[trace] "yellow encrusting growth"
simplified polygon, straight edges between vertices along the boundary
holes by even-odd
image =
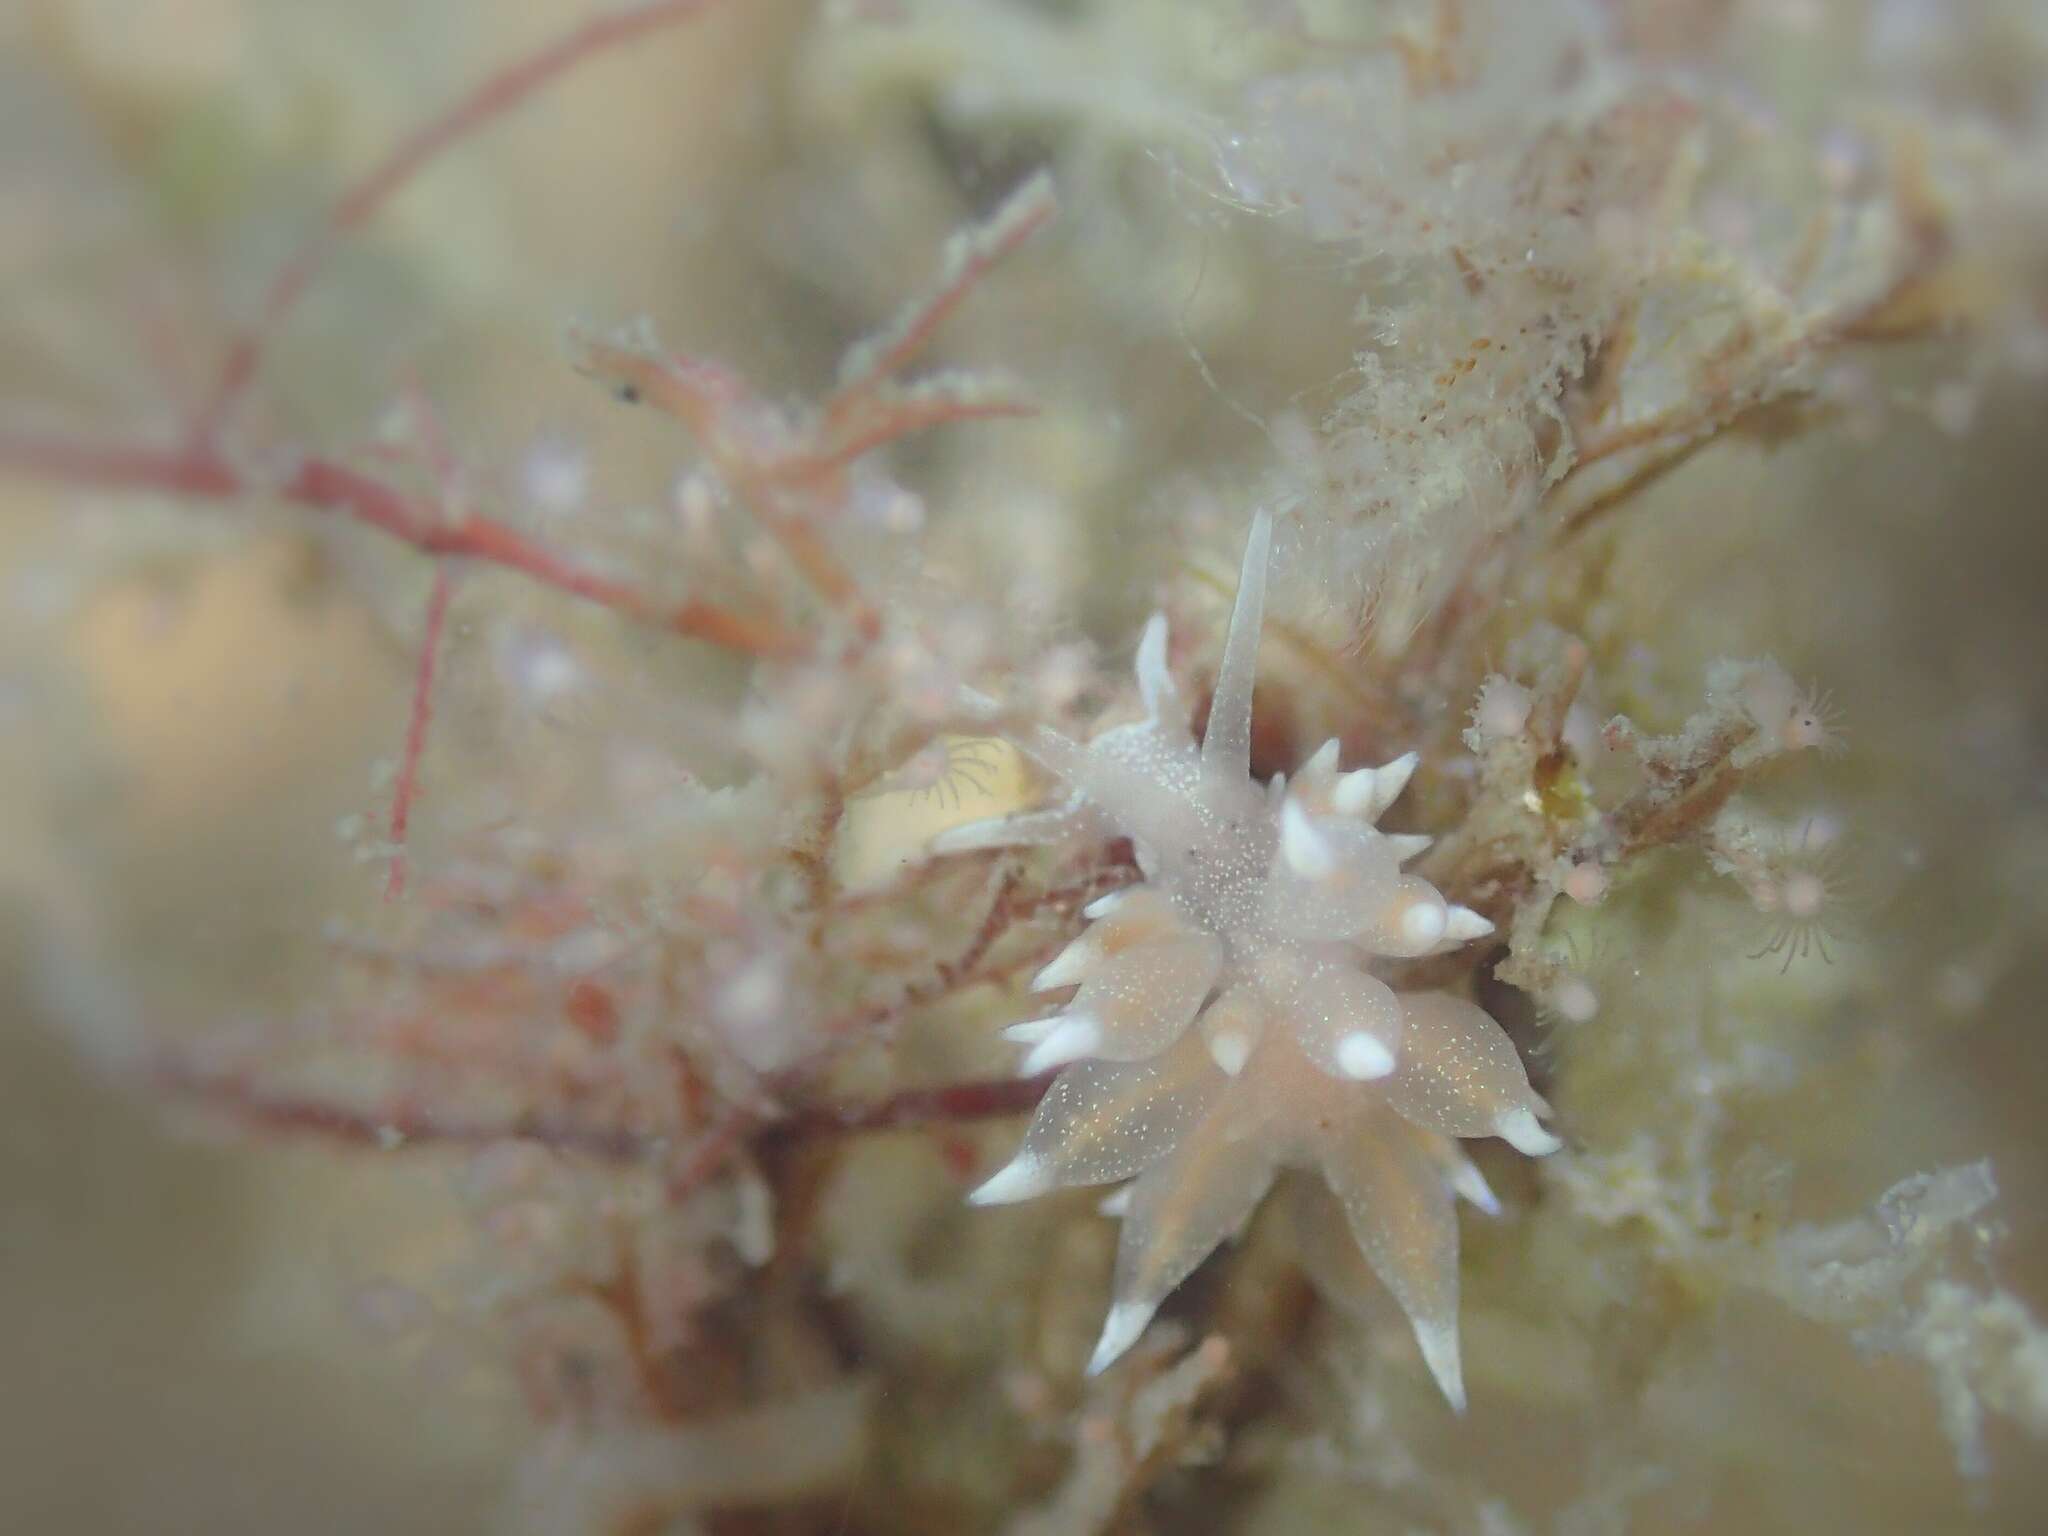
[[[833,849],[833,869],[843,890],[864,891],[887,885],[920,860],[932,839],[951,827],[1024,809],[1036,792],[1035,777],[1026,759],[1006,741],[986,736],[941,735],[921,749],[872,791],[850,801],[839,824]]]

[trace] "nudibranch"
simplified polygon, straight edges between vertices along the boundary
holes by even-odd
[[[1474,1003],[1440,991],[1398,992],[1373,972],[1375,960],[1441,954],[1488,934],[1492,925],[1404,867],[1430,839],[1383,833],[1374,824],[1407,784],[1415,756],[1343,773],[1333,739],[1288,778],[1256,783],[1249,765],[1253,686],[1272,534],[1269,513],[1253,521],[1205,731],[1197,744],[1187,703],[1169,672],[1166,617],[1155,614],[1142,634],[1134,666],[1145,717],[1080,743],[1043,728],[1016,742],[1068,790],[1058,807],[954,827],[933,842],[939,853],[1052,842],[1090,833],[1130,838],[1143,879],[1085,909],[1091,925],[1033,979],[1034,992],[1072,991],[1056,1012],[1005,1032],[1026,1047],[1025,1074],[1060,1068],[1013,1159],[969,1197],[979,1205],[1015,1202],[1067,1187],[1129,1182],[1104,1204],[1122,1220],[1111,1307],[1088,1372],[1101,1372],[1136,1342],[1162,1302],[1215,1248],[1238,1233],[1284,1168],[1318,1170],[1337,1198],[1359,1251],[1410,1319],[1425,1362],[1455,1409],[1465,1403],[1457,1328],[1457,1196],[1495,1214],[1497,1202],[1457,1139],[1497,1135],[1531,1156],[1561,1145],[1538,1120],[1549,1113],[1504,1031]]]

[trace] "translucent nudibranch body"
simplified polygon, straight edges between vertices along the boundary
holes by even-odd
[[[1269,514],[1254,519],[1205,733],[1198,744],[1168,666],[1165,616],[1149,621],[1135,661],[1146,717],[1081,744],[1044,729],[1019,744],[1068,788],[1060,807],[951,829],[933,845],[941,852],[1059,840],[1088,831],[1130,838],[1144,879],[1088,908],[1091,925],[1034,979],[1034,991],[1075,991],[1057,1012],[1006,1032],[1026,1047],[1025,1073],[1061,1067],[1013,1160],[972,1194],[976,1204],[1010,1203],[1063,1187],[1132,1181],[1116,1201],[1123,1223],[1110,1315],[1088,1369],[1102,1371],[1137,1339],[1161,1303],[1216,1247],[1239,1231],[1285,1167],[1318,1170],[1337,1197],[1362,1255],[1410,1317],[1425,1360],[1454,1407],[1464,1402],[1457,1330],[1457,1195],[1492,1213],[1498,1206],[1455,1138],[1499,1135],[1532,1156],[1558,1148],[1538,1118],[1549,1113],[1506,1035],[1479,1007],[1445,992],[1398,993],[1370,970],[1375,958],[1440,954],[1490,933],[1491,924],[1403,868],[1430,840],[1379,832],[1375,821],[1405,788],[1415,757],[1342,773],[1334,740],[1287,778],[1260,785],[1249,773],[1252,695],[1271,537]]]

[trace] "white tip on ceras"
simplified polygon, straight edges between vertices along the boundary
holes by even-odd
[[[1394,854],[1398,863],[1405,864],[1428,850],[1434,843],[1434,837],[1421,834],[1384,834],[1384,842]]]
[[[1375,821],[1404,791],[1419,761],[1418,753],[1410,752],[1377,768],[1363,768],[1338,777],[1332,793],[1332,803],[1343,814],[1362,817],[1369,822]]]
[[[1168,622],[1165,613],[1155,613],[1147,623],[1140,640],[1135,661],[1136,678],[1148,716],[1155,721],[1161,718],[1163,706],[1174,697],[1174,685],[1168,666]]]
[[[1430,956],[1452,953],[1474,940],[1485,937],[1495,931],[1492,923],[1474,910],[1466,907],[1452,905],[1446,908],[1444,935],[1429,951]]]
[[[1376,769],[1371,805],[1369,813],[1374,820],[1397,800],[1405,790],[1419,762],[1419,754],[1411,751]]]
[[[1521,1107],[1502,1113],[1495,1121],[1495,1133],[1526,1155],[1534,1157],[1546,1156],[1559,1150],[1563,1145],[1560,1139],[1541,1126],[1533,1110]]]
[[[1234,1078],[1243,1071],[1263,1036],[1264,1022],[1259,1010],[1243,1006],[1248,995],[1237,990],[1200,1014],[1196,1027],[1203,1036],[1212,1060],[1225,1075]]]
[[[1097,1376],[1123,1355],[1140,1336],[1156,1311],[1156,1305],[1132,1301],[1114,1303],[1108,1314],[1100,1339],[1086,1367],[1086,1375]]]
[[[1399,919],[1400,936],[1418,953],[1426,952],[1428,948],[1443,941],[1448,927],[1448,909],[1439,901],[1417,900],[1408,904]]]
[[[1051,1164],[1031,1153],[1019,1153],[1016,1157],[968,1195],[968,1203],[983,1206],[1017,1203],[1050,1192],[1056,1185]]]
[[[1458,1156],[1451,1165],[1448,1182],[1453,1193],[1489,1216],[1499,1217],[1502,1208],[1498,1199],[1476,1166],[1462,1156]]]
[[[1337,1043],[1335,1052],[1336,1064],[1346,1077],[1361,1081],[1375,1080],[1391,1075],[1396,1065],[1396,1057],[1383,1041],[1365,1031],[1355,1031],[1342,1037]]]
[[[1328,740],[1302,764],[1296,775],[1297,781],[1311,781],[1334,775],[1339,757],[1339,742],[1334,736]]]
[[[1102,1198],[1096,1206],[1101,1215],[1114,1219],[1121,1219],[1128,1214],[1133,1199],[1135,1183],[1126,1183]]]
[[[1082,910],[1082,915],[1089,920],[1097,920],[1110,914],[1129,896],[1129,887],[1112,891],[1087,904]]]
[[[1244,1034],[1234,1031],[1218,1031],[1208,1039],[1208,1047],[1213,1061],[1228,1077],[1238,1076],[1249,1059],[1253,1044]]]
[[[1455,1322],[1439,1324],[1417,1320],[1414,1324],[1414,1331],[1424,1361],[1453,1411],[1461,1416],[1466,1411],[1467,1401],[1462,1376],[1459,1341]]]
[[[1025,1057],[1019,1074],[1028,1077],[1081,1059],[1094,1053],[1102,1044],[1103,1030],[1097,1021],[1084,1015],[1069,1014],[1061,1016],[1055,1026]]]
[[[1489,935],[1494,931],[1494,923],[1469,907],[1453,905],[1447,908],[1443,939],[1447,943],[1461,944]]]
[[[1064,1014],[1056,1014],[1041,1019],[1026,1021],[1008,1026],[1001,1031],[1003,1038],[1017,1044],[1034,1046],[1045,1040],[1057,1029],[1064,1018]]]
[[[1369,767],[1338,775],[1332,789],[1331,798],[1334,808],[1341,813],[1350,816],[1359,816],[1366,813],[1371,803],[1376,771]]]
[[[1288,864],[1295,874],[1312,881],[1326,879],[1336,869],[1336,854],[1329,840],[1315,826],[1299,801],[1290,797],[1281,807],[1281,850]]]
[[[1033,977],[1029,988],[1035,992],[1049,991],[1077,984],[1097,958],[1096,945],[1088,934],[1084,934],[1075,939]]]

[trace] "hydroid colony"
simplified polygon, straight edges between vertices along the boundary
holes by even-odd
[[[1991,1416],[2048,1431],[2042,1330],[1992,1253],[1996,1189],[1986,1147],[1957,1069],[2023,998],[2044,912],[2028,648],[1988,616],[2038,555],[1985,556],[1978,500],[1915,482],[1967,454],[1878,432],[1901,400],[1947,431],[2048,358],[2039,258],[2048,247],[2048,35],[2033,3],[1414,0],[1410,3],[946,0],[791,9],[647,0],[508,60],[484,25],[462,67],[483,72],[345,187],[256,303],[236,280],[299,228],[273,182],[222,163],[187,222],[151,223],[189,184],[144,164],[138,217],[85,262],[100,207],[63,221],[0,365],[42,359],[0,431],[9,483],[57,482],[17,634],[69,592],[89,642],[99,593],[227,559],[256,526],[299,531],[329,595],[381,639],[306,677],[373,676],[409,729],[358,721],[363,756],[400,755],[325,872],[339,914],[272,990],[199,998],[118,939],[126,887],[74,868],[108,818],[78,811],[80,736],[40,713],[7,844],[42,849],[45,986],[113,1073],[264,1135],[324,1136],[457,1178],[474,1265],[379,1288],[377,1315],[429,1318],[515,1387],[549,1448],[527,1475],[549,1527],[648,1528],[744,1503],[835,1531],[1404,1528],[1512,1531],[1676,1524],[1723,1499],[1741,1529],[1913,1525],[1960,1506],[1940,1435],[1900,1431],[1923,1396],[1974,1476]],[[629,135],[532,104],[551,156],[510,155],[488,197],[391,201],[417,171],[554,78],[671,26]],[[549,360],[563,296],[523,274],[536,230],[570,229],[579,287],[670,312],[575,345],[625,413]],[[1911,836],[1913,907],[1876,946],[1843,942],[1842,848]],[[216,387],[134,402],[190,359],[126,317],[168,266],[248,327],[183,328]],[[1835,614],[1839,643],[1795,658],[1856,705],[1857,755],[1815,769],[1833,721],[1771,651]],[[701,144],[698,181],[655,174],[581,223],[633,140]],[[150,144],[161,99],[88,77],[116,144]],[[392,383],[389,351],[446,309],[430,388]],[[222,655],[208,677],[266,745],[291,734]],[[317,122],[277,149],[284,180],[319,179]],[[214,136],[250,82],[225,79],[179,147]],[[247,863],[207,846],[169,908]],[[830,376],[815,405],[794,404],[751,376]],[[194,694],[152,643],[140,693]],[[357,107],[371,98],[325,50],[307,68]],[[192,776],[234,800],[242,742]],[[66,209],[71,165],[9,206]],[[503,433],[540,418],[551,432],[508,468]],[[1914,627],[1912,597],[1948,575],[1955,600]],[[1866,1374],[1840,1340],[1917,1364]],[[744,45],[691,64],[721,17]],[[244,5],[250,25],[290,30],[293,7]],[[223,918],[155,946],[183,959]],[[1970,1046],[1930,1062],[1939,1018]]]

